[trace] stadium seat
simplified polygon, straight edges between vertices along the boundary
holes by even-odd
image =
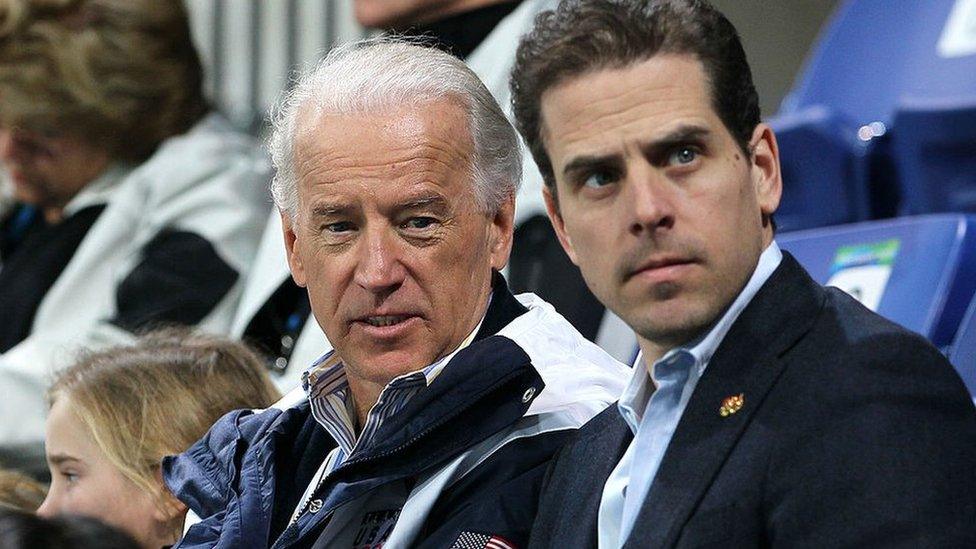
[[[903,200],[900,210],[902,214],[960,211],[976,212],[976,31],[976,2],[941,0],[914,4],[919,6],[912,15],[913,45],[907,53],[903,77],[893,115],[892,155],[897,165]]]
[[[842,224],[869,219],[870,207],[866,181],[868,145],[857,138],[855,125],[824,107],[815,106],[799,112],[783,115],[769,122],[776,133],[781,155],[784,188],[782,201],[776,215],[777,227],[783,231],[789,231]]]
[[[892,152],[897,166],[902,189],[901,214],[906,215],[937,212],[976,212],[976,83],[974,83],[970,97],[960,99],[930,99],[905,101],[900,104],[895,119],[897,130],[892,137]],[[976,76],[976,66],[970,69]]]
[[[778,235],[776,239],[783,249],[793,254],[819,283],[838,287],[852,294],[872,310],[924,336],[942,350],[949,347],[961,323],[966,307],[976,292],[976,216],[939,214],[859,223],[843,226],[808,230]]]
[[[887,158],[888,131],[901,85],[902,71],[897,60],[905,57],[912,41],[904,39],[911,31],[913,13],[919,9],[915,0],[850,0],[840,5],[824,28],[793,88],[783,101],[779,111],[769,122],[777,133],[784,178],[784,231],[856,222],[895,213],[899,189],[892,170],[881,159]],[[813,208],[805,195],[820,189],[818,201],[827,200],[833,215],[806,215],[796,224],[790,215],[791,211]],[[847,206],[838,208],[833,204],[846,199]],[[830,193],[840,193],[844,198],[837,198]]]
[[[976,298],[970,305],[960,327],[957,335],[948,356],[950,360],[962,377],[971,395],[976,396]]]
[[[873,122],[890,123],[898,100],[903,91],[909,60],[918,44],[917,34],[925,30],[923,26],[944,18],[956,0],[847,0],[839,6],[820,34],[794,87],[782,103],[780,113],[794,113],[813,106],[823,106],[860,127]]]
[[[879,217],[953,211],[976,211],[976,180],[972,175],[976,111],[976,34],[972,30],[976,15],[976,3],[966,0],[847,0],[841,4],[825,27],[791,93],[784,100],[778,115],[769,122],[780,132],[785,185],[789,189],[824,185],[823,196],[844,188],[867,196],[869,216],[856,216],[862,204],[856,201],[843,222]],[[789,133],[812,133],[836,132],[836,136],[820,135],[818,139],[796,138]],[[803,225],[810,228],[817,219],[809,215]],[[810,121],[798,125],[797,119]]]

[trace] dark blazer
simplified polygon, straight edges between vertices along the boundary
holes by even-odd
[[[788,253],[782,263],[735,322],[702,376],[680,421],[625,547],[976,547],[976,409],[957,374],[939,352],[920,337],[880,318],[840,291],[817,285]],[[605,482],[633,438],[614,405],[589,422],[552,463],[529,547],[596,547],[598,511]],[[719,412],[726,397],[743,394],[742,409],[723,417]]]

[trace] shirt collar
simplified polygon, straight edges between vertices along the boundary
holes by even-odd
[[[635,432],[648,401],[653,391],[652,380],[658,380],[664,368],[697,368],[695,380],[703,373],[713,355],[737,319],[782,261],[782,252],[774,240],[762,253],[752,276],[733,302],[705,334],[683,346],[672,349],[648,367],[645,363],[642,352],[638,353],[633,368],[632,377],[618,403],[621,414]]]

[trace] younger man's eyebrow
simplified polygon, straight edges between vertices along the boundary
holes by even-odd
[[[683,125],[670,132],[658,138],[649,141],[641,146],[642,153],[649,158],[656,158],[671,151],[675,147],[704,140],[711,132],[708,128],[698,125]],[[563,168],[563,175],[570,179],[575,173],[589,173],[601,169],[613,169],[622,170],[622,160],[618,154],[607,154],[605,155],[585,155],[572,158]]]
[[[643,153],[650,158],[655,158],[668,153],[676,147],[690,143],[699,142],[703,140],[710,135],[711,131],[707,127],[696,125],[683,125],[659,138],[654,139],[645,144],[641,148]]]
[[[606,155],[586,155],[574,157],[563,168],[563,175],[568,178],[577,173],[588,173],[599,169],[616,168],[620,169],[622,162],[620,156],[616,154],[610,154]]]

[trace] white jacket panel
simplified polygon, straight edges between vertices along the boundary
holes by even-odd
[[[238,282],[200,324],[204,330],[227,334],[270,204],[266,192],[271,167],[256,141],[233,130],[218,114],[206,117],[187,133],[165,141],[151,158],[137,167],[116,166],[76,196],[65,210],[68,214],[90,204],[105,203],[106,207],[79,246],[66,267],[42,300],[35,316],[31,335],[0,357],[0,449],[43,442],[44,396],[52,372],[69,364],[79,348],[93,348],[126,341],[130,334],[106,322],[116,314],[115,295],[119,284],[141,260],[143,247],[165,228],[191,232],[209,241],[222,259],[239,273]]]

